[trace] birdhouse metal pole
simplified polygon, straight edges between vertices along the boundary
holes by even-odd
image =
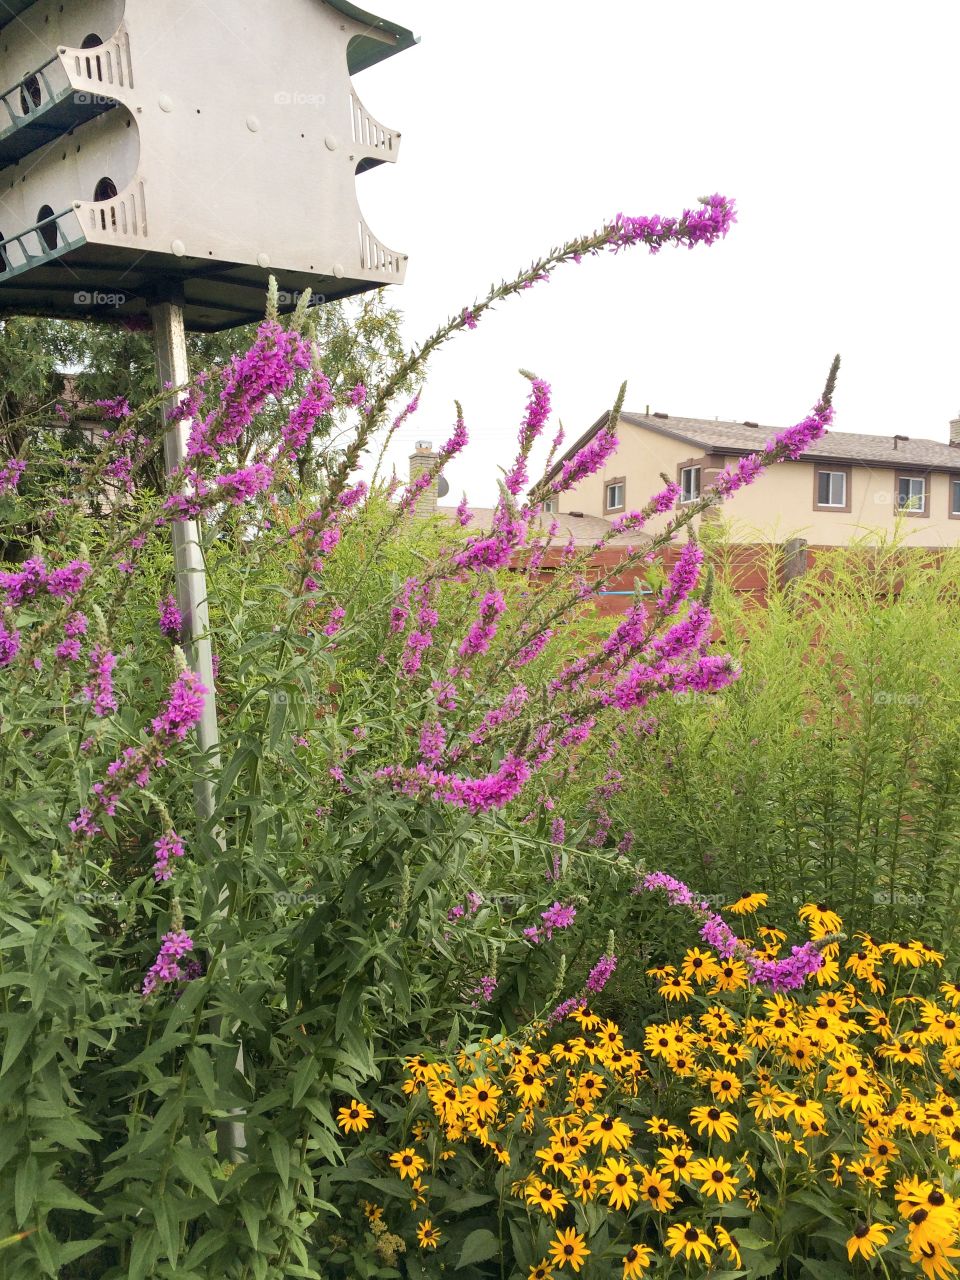
[[[219,737],[205,571],[198,520],[173,521],[172,532],[177,602],[183,619],[186,658],[208,692],[198,727],[198,743],[207,765],[195,780],[194,789],[198,823],[209,822],[216,808],[212,778],[220,766]],[[168,478],[180,472],[187,455],[190,421],[172,419],[185,394],[181,389],[190,381],[183,308],[177,301],[163,301],[150,306],[159,386],[173,388],[164,408],[164,471]],[[242,1158],[246,1143],[241,1111],[216,1120],[218,1156],[235,1163]],[[244,1073],[243,1048],[239,1043],[235,1069]]]

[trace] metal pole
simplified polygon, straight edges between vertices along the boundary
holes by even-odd
[[[220,767],[219,736],[209,621],[206,578],[198,520],[185,520],[172,523],[176,592],[184,628],[183,641],[188,662],[208,691],[198,729],[198,742],[209,766],[194,781],[195,805],[200,823],[211,820],[215,807],[212,777]],[[190,378],[182,305],[173,301],[162,301],[149,307],[155,341],[156,363],[160,387],[183,388]],[[166,477],[174,475],[185,463],[190,423],[184,420],[169,422],[171,413],[183,400],[185,392],[173,391],[164,414],[164,456]],[[242,1158],[246,1143],[243,1121],[223,1116],[216,1120],[218,1157],[235,1163]],[[242,1074],[244,1069],[242,1042],[237,1049],[236,1070]],[[221,897],[221,906],[226,898],[226,889]],[[242,1117],[242,1110],[231,1114]]]
[[[184,642],[188,661],[208,691],[198,729],[200,751],[207,753],[212,772],[220,765],[219,741],[205,574],[198,521],[194,520],[174,521],[172,528],[177,600],[184,622]],[[190,380],[182,306],[172,302],[160,302],[149,308],[153,325],[158,376],[161,387],[182,387]],[[168,477],[180,469],[186,458],[189,422],[179,421],[166,426],[164,438],[165,472]],[[208,777],[198,777],[194,784],[198,812],[202,820],[209,820],[214,810],[213,786]],[[183,399],[183,392],[175,392],[170,403],[174,409]]]

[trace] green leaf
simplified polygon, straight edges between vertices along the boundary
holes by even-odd
[[[127,1275],[127,1280],[144,1280],[153,1274],[153,1267],[159,1253],[160,1243],[156,1230],[140,1228],[134,1235]]]
[[[2,1023],[7,1029],[2,1062],[0,1066],[0,1077],[2,1077],[13,1064],[26,1044],[38,1021],[37,1015],[31,1013],[23,1014],[11,1013],[3,1016]]]
[[[456,1268],[458,1270],[475,1263],[485,1261],[496,1256],[500,1250],[500,1243],[491,1230],[481,1228],[470,1233],[465,1239]]]
[[[771,1241],[762,1239],[757,1233],[750,1229],[737,1227],[735,1231],[737,1239],[738,1245],[749,1250],[762,1250],[770,1245]]]
[[[35,1156],[30,1154],[22,1161],[17,1169],[14,1190],[14,1209],[17,1227],[23,1229],[36,1200],[40,1182],[40,1166]]]

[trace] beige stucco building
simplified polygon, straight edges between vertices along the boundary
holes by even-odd
[[[899,435],[891,437],[829,431],[798,459],[777,464],[752,485],[740,490],[723,505],[732,540],[743,543],[799,537],[816,546],[842,546],[898,531],[907,545],[938,547],[960,543],[960,418],[950,423],[950,443]],[[602,471],[586,479],[556,502],[557,511],[610,519],[642,508],[652,494],[663,487],[662,472],[681,485],[685,501],[696,499],[719,471],[760,448],[781,428],[742,423],[623,412],[616,428],[619,446]],[[567,450],[554,468],[555,472],[607,423],[605,414]],[[646,527],[653,534],[666,520],[660,516]]]

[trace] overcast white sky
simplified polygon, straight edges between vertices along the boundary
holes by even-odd
[[[837,430],[947,438],[949,420],[960,412],[958,333],[960,171],[956,56],[960,9],[945,1],[814,0],[787,6],[764,2],[575,4],[568,0],[487,0],[482,6],[447,0],[370,0],[376,12],[415,30],[422,44],[356,77],[357,92],[374,115],[403,134],[399,161],[358,177],[361,206],[375,235],[410,256],[405,286],[396,291],[411,342],[550,246],[606,222],[615,212],[676,214],[702,194],[719,191],[736,198],[740,219],[726,240],[708,249],[628,252],[561,268],[553,280],[507,302],[433,358],[427,394],[393,452],[402,475],[415,439],[444,440],[452,422],[454,396],[464,404],[472,445],[449,470],[454,502],[462,490],[478,505],[495,498],[497,466],[508,463],[527,390],[516,369],[526,367],[553,383],[555,411],[572,439],[609,406],[622,379],[629,383],[626,408],[788,426],[817,399],[834,351],[841,354]]]

